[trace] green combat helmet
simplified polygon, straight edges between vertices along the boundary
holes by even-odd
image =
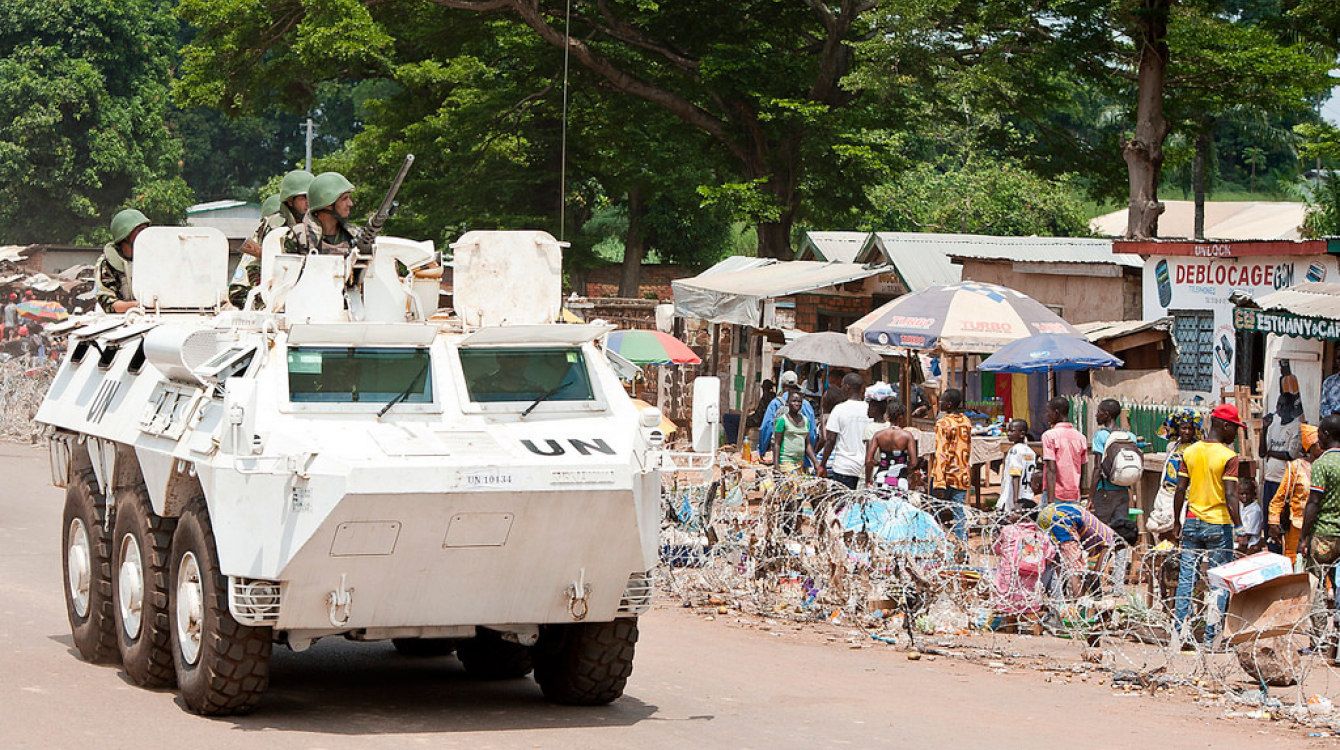
[[[354,185],[347,180],[344,176],[336,172],[326,172],[317,176],[312,180],[308,189],[309,211],[314,212],[330,208],[342,194],[354,190]]]
[[[286,174],[281,181],[278,199],[282,202],[287,202],[293,197],[308,194],[309,186],[313,180],[313,175],[305,170],[293,170]]]
[[[272,216],[279,213],[281,204],[281,199],[279,194],[268,196],[263,202],[261,208],[262,219]]]
[[[113,218],[110,225],[113,244],[119,243],[127,238],[137,227],[151,223],[143,213],[135,209],[124,209],[116,214]]]

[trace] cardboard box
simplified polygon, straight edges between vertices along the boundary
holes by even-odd
[[[1288,557],[1270,552],[1263,551],[1208,570],[1210,585],[1226,589],[1235,594],[1279,577],[1289,575],[1293,572],[1293,563]]]
[[[1232,596],[1225,616],[1224,633],[1229,643],[1235,644],[1257,639],[1269,638],[1301,632],[1307,627],[1306,619],[1311,613],[1312,584],[1307,573],[1290,573],[1245,590]]]

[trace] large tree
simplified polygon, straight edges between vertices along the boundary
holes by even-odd
[[[760,253],[782,257],[790,254],[790,230],[805,199],[803,192],[807,170],[833,168],[832,154],[810,145],[830,113],[850,107],[857,97],[840,84],[853,63],[851,42],[868,32],[864,18],[876,5],[866,0],[740,0],[730,3],[695,0],[661,3],[638,0],[572,0],[569,36],[564,3],[543,4],[532,0],[415,0],[390,4],[381,0],[260,0],[183,0],[182,16],[201,31],[187,51],[183,87],[189,99],[244,111],[281,97],[301,104],[319,80],[332,77],[394,76],[407,56],[449,67],[456,34],[430,36],[427,29],[477,28],[481,20],[506,23],[555,51],[566,49],[574,65],[590,73],[592,82],[607,91],[640,99],[672,115],[715,143],[732,161],[740,179],[722,181],[718,188],[759,194],[770,210],[762,211]]]
[[[124,206],[140,207],[155,221],[180,221],[192,197],[180,175],[181,141],[168,127],[169,69],[176,25],[155,0],[27,0],[0,3],[0,242],[94,242],[106,238],[109,214]]]
[[[973,136],[1043,173],[1072,172],[1086,176],[1098,197],[1111,196],[1111,166],[1117,156],[1125,163],[1129,237],[1156,237],[1165,142],[1175,126],[1206,128],[1205,116],[1223,111],[1224,101],[1272,109],[1296,107],[1309,89],[1315,90],[1318,66],[1292,38],[1306,11],[1299,5],[1291,14],[1271,0],[1251,4],[1218,0],[1044,0],[1023,4],[1007,0],[909,0],[881,6],[878,24],[882,33],[862,47],[869,65],[858,73],[863,83],[887,95],[897,95],[915,81],[921,104],[938,119],[974,128]],[[1118,105],[1114,111],[1089,110],[1090,123],[1077,122],[1074,116],[1090,94]],[[1012,112],[1010,118],[982,118],[981,113]],[[1124,126],[1113,139],[1112,123]]]

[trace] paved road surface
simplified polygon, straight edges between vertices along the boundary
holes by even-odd
[[[58,532],[63,493],[50,487],[44,450],[0,443],[0,669],[0,743],[5,748],[113,749],[181,747],[191,750],[262,748],[636,748],[640,750],[913,747],[1217,747],[1309,747],[1334,740],[1309,740],[1298,730],[1247,720],[1225,720],[1180,698],[1119,697],[1093,683],[1045,683],[1037,673],[998,675],[978,666],[943,660],[913,663],[890,649],[855,649],[792,633],[780,637],[666,607],[645,616],[634,675],[624,698],[603,709],[572,709],[547,705],[530,679],[490,683],[469,680],[454,659],[416,660],[400,657],[389,645],[322,641],[302,655],[277,648],[271,689],[256,715],[229,719],[204,719],[183,712],[173,692],[135,688],[116,667],[88,665],[74,656],[62,601]]]

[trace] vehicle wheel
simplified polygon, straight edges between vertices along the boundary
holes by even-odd
[[[524,677],[532,671],[531,648],[505,640],[496,631],[480,628],[475,638],[459,642],[455,652],[469,675],[482,679],[507,679]]]
[[[113,610],[110,553],[110,533],[106,526],[106,506],[92,470],[88,469],[72,478],[67,490],[63,515],[62,542],[65,600],[74,645],[84,660],[96,663],[114,662],[117,655],[115,626]]]
[[[192,502],[179,520],[172,542],[170,580],[172,587],[170,614],[172,651],[178,685],[184,702],[191,711],[205,715],[231,715],[245,713],[254,709],[268,684],[272,638],[272,628],[242,626],[231,616],[227,604],[227,580],[220,570],[209,516],[203,498]]]
[[[122,664],[127,674],[136,684],[147,687],[164,687],[173,684],[175,676],[170,640],[171,626],[168,613],[170,552],[175,520],[161,517],[153,512],[146,489],[142,484],[118,498],[115,523],[111,541],[116,573],[113,579],[113,596],[117,635]]]
[[[438,657],[450,655],[456,649],[457,643],[454,639],[444,638],[392,638],[392,644],[399,654],[409,657]]]
[[[536,647],[536,680],[546,698],[552,702],[568,705],[606,705],[621,696],[631,673],[638,632],[636,619],[617,619],[611,622],[553,625],[542,628]]]

